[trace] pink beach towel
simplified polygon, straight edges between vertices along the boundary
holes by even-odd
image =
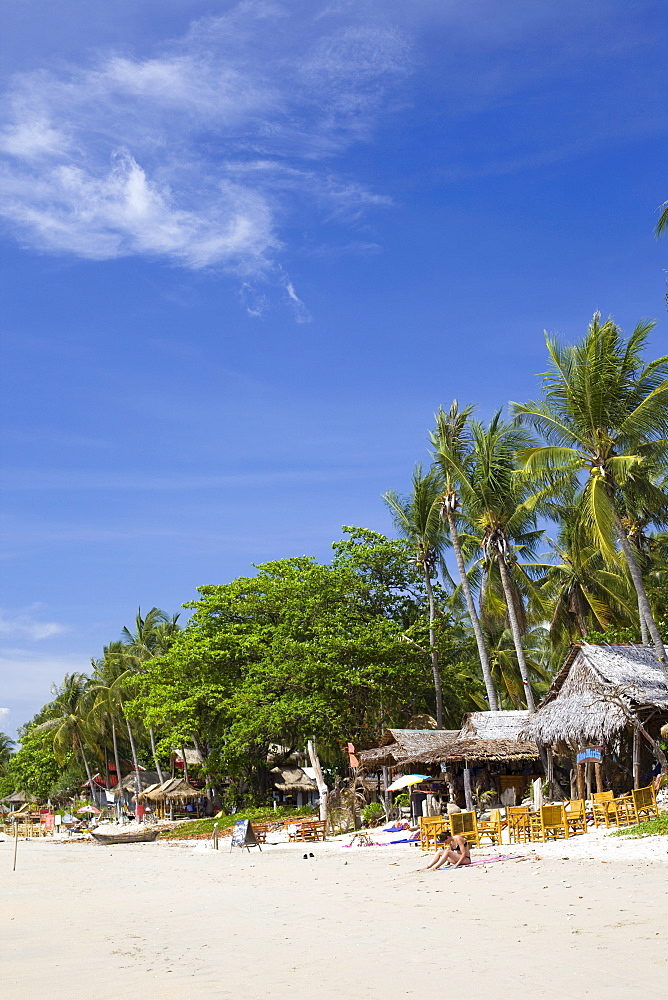
[[[494,856],[485,858],[481,858],[471,862],[471,865],[462,866],[457,870],[488,864],[515,859],[521,857],[516,855],[501,855],[499,856]],[[443,866],[440,870],[448,870],[446,866]],[[454,871],[454,865],[449,869]]]

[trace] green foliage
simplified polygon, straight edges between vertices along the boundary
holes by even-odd
[[[190,820],[168,830],[161,832],[160,839],[201,839],[212,836],[214,824],[217,824],[220,833],[231,829],[238,820],[248,819],[252,822],[263,823],[316,815],[311,807],[292,808],[279,806],[275,809],[264,806],[256,808],[244,809],[234,814],[220,814],[215,817],[201,820]]]
[[[377,802],[370,803],[362,809],[361,814],[362,821],[365,827],[376,825],[385,819],[385,811],[381,803]]]
[[[657,819],[641,823],[627,828],[623,828],[613,832],[608,836],[614,836],[636,838],[642,838],[661,835],[668,836],[668,810],[660,813]]]
[[[62,766],[55,758],[51,741],[45,740],[43,734],[36,731],[36,726],[34,722],[18,732],[21,743],[20,749],[9,760],[3,780],[3,794],[15,791],[23,791],[43,799],[47,798],[52,788],[61,775]]]

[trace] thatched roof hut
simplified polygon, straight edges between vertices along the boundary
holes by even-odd
[[[173,749],[170,756],[170,764],[172,767],[177,766],[182,769],[184,754],[187,767],[198,767],[203,763],[203,759],[199,751],[194,748],[184,748],[182,749]]]
[[[476,712],[467,714],[461,730],[450,731],[416,730],[386,730],[381,747],[360,753],[360,763],[367,769],[382,766],[391,766],[447,763],[451,762],[526,761],[539,757],[539,750],[535,742],[520,737],[520,731],[529,719],[529,711],[518,711]]]
[[[278,791],[290,794],[299,792],[304,793],[317,792],[317,783],[311,778],[298,766],[273,767],[270,772],[270,779],[274,788]]]
[[[447,748],[459,735],[459,731],[433,730],[387,729],[383,735],[380,747],[359,753],[360,765],[367,769],[371,769],[383,766],[393,767],[422,760],[424,755],[434,753],[443,754]]]
[[[546,745],[564,743],[576,748],[588,743],[607,744],[628,726],[628,717],[619,703],[619,694],[644,723],[651,721],[661,722],[668,718],[668,685],[663,667],[651,648],[626,645],[582,645],[572,646],[561,669],[535,714],[529,718],[521,733],[524,737]]]
[[[136,786],[136,779],[139,782],[140,790],[144,791],[149,787],[159,782],[159,776],[157,772],[143,770],[136,773],[132,771],[125,775],[120,784],[120,788],[125,792],[134,793]],[[119,791],[119,786],[115,785],[113,790],[116,795]]]
[[[181,801],[200,798],[203,793],[191,785],[182,778],[178,777],[168,779],[160,784],[152,784],[139,794],[139,799],[142,800],[161,802],[167,799],[174,801]]]

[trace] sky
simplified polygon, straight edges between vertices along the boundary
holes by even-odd
[[[663,0],[468,0],[248,0],[215,3],[204,0],[25,0],[4,2],[0,117],[0,252],[2,256],[2,549],[0,589],[0,728],[11,733],[34,714],[66,672],[85,671],[142,607],[176,612],[205,584],[226,582],[266,560],[305,553],[326,561],[343,524],[393,531],[381,494],[407,488],[415,461],[429,461],[427,436],[438,405],[475,402],[483,419],[507,402],[535,396],[545,364],[544,329],[575,341],[597,309],[629,331],[642,316],[658,318],[651,350],[668,352],[665,294],[668,242],[653,237],[659,207],[668,197],[665,41],[668,11]]]

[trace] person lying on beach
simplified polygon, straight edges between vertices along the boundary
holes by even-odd
[[[437,851],[432,861],[421,871],[435,870],[443,866],[456,868],[471,865],[470,849],[466,838],[462,836],[454,836],[448,832],[438,834],[437,841],[444,846]]]

